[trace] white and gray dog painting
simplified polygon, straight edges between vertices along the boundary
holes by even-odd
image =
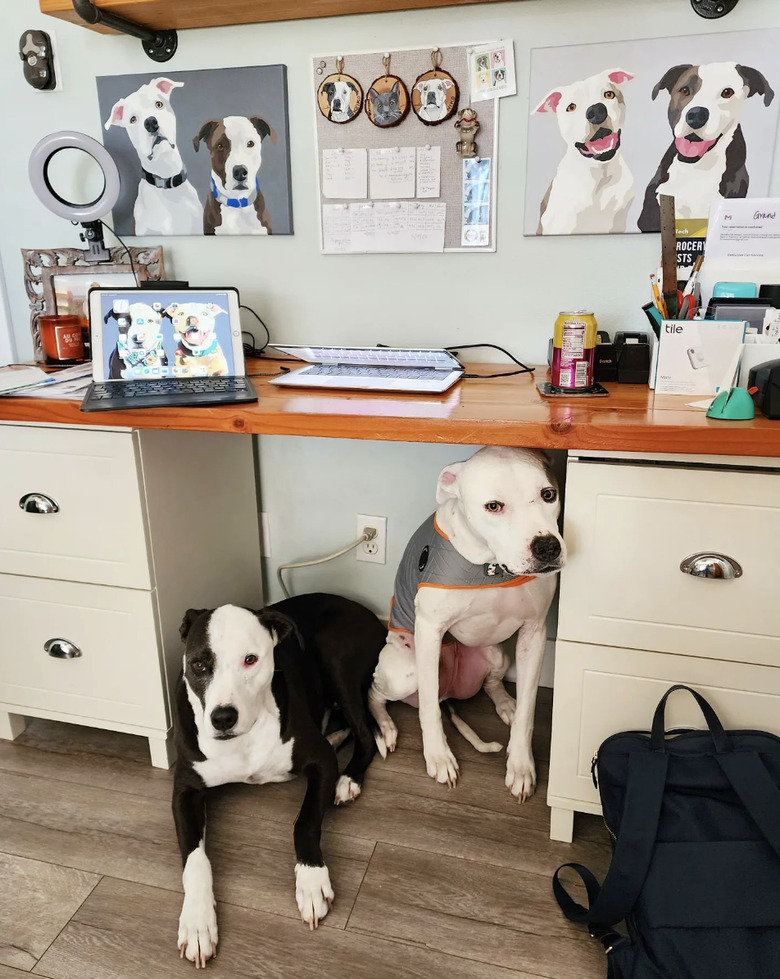
[[[778,108],[775,91],[780,81],[774,54],[780,41],[780,31],[750,31],[729,34],[619,42],[532,51],[531,94],[524,234],[602,234],[660,230],[659,194],[674,195],[678,220],[706,221],[713,199],[767,195],[777,130]]]
[[[242,68],[98,77],[98,98],[105,144],[120,169],[122,191],[113,213],[114,227],[119,235],[247,235],[292,234],[292,215],[286,66],[276,65]]]

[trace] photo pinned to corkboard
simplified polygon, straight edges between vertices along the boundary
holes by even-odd
[[[456,81],[450,73],[442,68],[442,53],[438,47],[431,52],[432,68],[418,76],[412,90],[412,109],[420,120],[427,126],[439,125],[455,113],[459,102],[459,89]]]
[[[387,53],[381,58],[386,73],[375,80],[367,92],[365,107],[370,121],[379,128],[389,128],[399,125],[409,112],[410,104],[410,97],[405,84],[399,76],[390,73],[391,55]]]
[[[362,87],[354,77],[344,72],[344,57],[338,56],[336,64],[337,71],[326,76],[319,86],[317,92],[317,101],[318,107],[323,116],[329,121],[336,124],[343,124],[353,121],[359,114],[363,105],[364,95]]]

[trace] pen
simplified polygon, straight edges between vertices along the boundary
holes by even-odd
[[[692,271],[687,284],[683,292],[683,296],[691,295],[693,291],[704,257],[700,254],[697,258],[693,266]]]
[[[656,280],[656,275],[650,272],[650,280],[656,307],[663,317],[664,319],[668,318],[665,303],[660,293]]]

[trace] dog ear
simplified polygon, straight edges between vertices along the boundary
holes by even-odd
[[[335,83],[331,82],[324,83],[323,91],[330,100],[335,92]]]
[[[186,611],[179,630],[181,639],[184,642],[189,634],[192,624],[202,615],[211,610],[205,609],[197,609],[191,608]]]
[[[159,77],[151,80],[150,84],[158,90],[163,95],[168,96],[172,89],[178,87],[183,87],[184,82],[174,81],[165,77]]]
[[[105,315],[103,319],[104,324],[107,324],[109,319],[112,318],[116,319],[116,312],[112,307]]]
[[[207,305],[207,307],[211,312],[215,316],[221,313],[225,314],[227,312],[219,306],[213,303]]]
[[[441,472],[438,478],[436,494],[436,500],[437,504],[441,504],[450,499],[460,499],[460,489],[458,481],[458,476],[464,465],[464,462],[456,462],[445,467]]]
[[[531,114],[549,112],[557,112],[558,105],[562,97],[562,93],[557,90],[553,90],[533,109]]]
[[[258,116],[253,116],[248,118],[262,139],[268,136],[270,136],[272,144],[276,144],[277,140],[277,135],[274,129],[262,118]]]
[[[274,636],[274,644],[277,645],[287,638],[292,637],[303,647],[303,639],[294,621],[286,615],[272,608],[264,608],[254,613],[261,625],[269,631]]]
[[[124,99],[119,99],[114,105],[110,115],[104,126],[105,130],[107,130],[114,125],[123,125],[123,118],[125,102]]]
[[[214,131],[220,123],[220,120],[213,119],[204,123],[201,127],[198,133],[193,140],[193,145],[196,152],[199,150],[199,145],[201,140],[205,141],[207,145]]]
[[[763,96],[764,105],[768,106],[771,102],[775,94],[764,75],[759,71],[751,67],[736,65],[736,69],[743,79],[744,83],[748,86],[748,97],[758,94]]]
[[[652,99],[655,100],[662,89],[666,90],[670,93],[683,73],[694,67],[690,64],[679,64],[667,70],[660,80],[654,87],[652,91]]]
[[[619,68],[608,70],[607,74],[609,79],[613,84],[618,85],[633,79],[634,77],[631,73]]]

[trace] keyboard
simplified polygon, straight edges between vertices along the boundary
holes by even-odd
[[[355,378],[366,377],[376,377],[392,379],[429,380],[436,376],[430,368],[411,368],[383,366],[337,365],[314,365],[303,369],[300,373],[308,377],[313,376],[351,377]]]
[[[257,401],[257,396],[249,380],[244,376],[232,377],[209,376],[193,378],[167,378],[92,382],[80,407],[84,411],[130,409],[146,407],[182,407]]]

